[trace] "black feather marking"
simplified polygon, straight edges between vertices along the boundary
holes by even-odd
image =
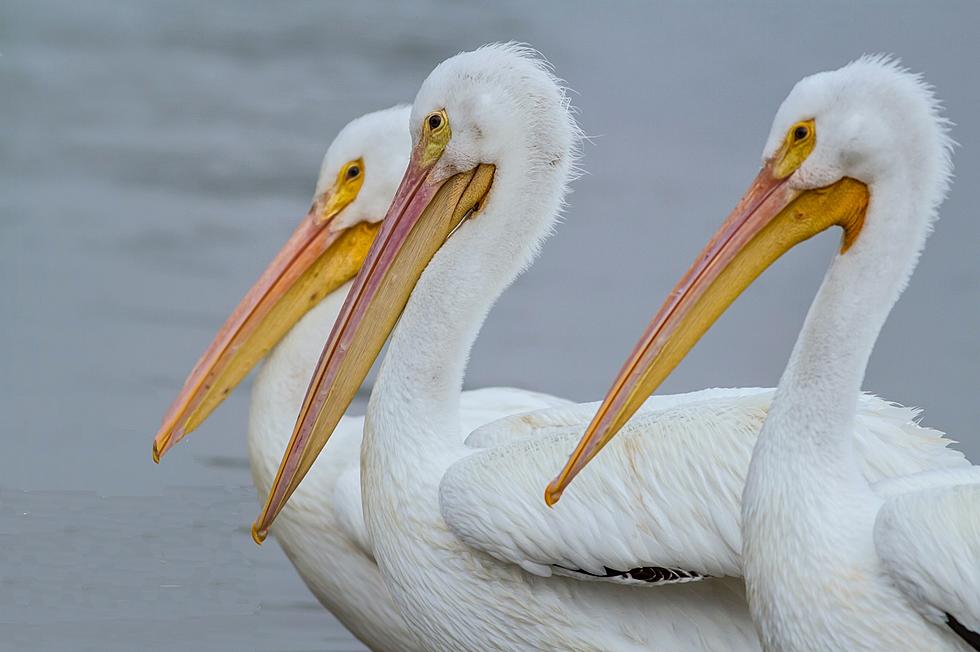
[[[604,572],[600,574],[590,572],[583,569],[566,567],[558,565],[558,567],[568,571],[603,579],[621,579],[639,581],[652,584],[668,584],[700,580],[708,577],[697,572],[679,569],[660,567],[639,567],[626,570],[615,569],[604,566]]]
[[[969,629],[962,624],[952,615],[947,612],[947,625],[962,639],[975,650],[980,651],[980,633]]]

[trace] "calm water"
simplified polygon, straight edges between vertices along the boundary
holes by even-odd
[[[0,646],[18,650],[345,650],[361,648],[314,602],[274,544],[256,549],[246,531],[257,509],[243,450],[247,392],[240,391],[191,439],[157,468],[149,461],[150,440],[169,401],[202,348],[307,208],[319,159],[338,128],[354,115],[410,99],[429,69],[448,56],[493,40],[524,40],[543,50],[575,91],[583,125],[593,137],[566,221],[535,268],[515,285],[493,313],[472,359],[470,385],[512,384],[586,400],[598,398],[651,313],[753,176],[772,114],[797,77],[837,66],[864,52],[895,52],[936,85],[956,123],[958,180],[915,278],[881,338],[865,386],[894,400],[926,407],[926,421],[949,432],[979,458],[980,384],[980,222],[973,194],[980,179],[980,84],[975,71],[980,2],[759,3],[735,8],[724,2],[619,5],[497,2],[489,10],[450,2],[392,3],[48,2],[7,0],[0,8],[0,297],[0,364],[5,372],[0,390]],[[666,391],[775,382],[838,236],[826,235],[781,261],[730,312],[669,381]]]

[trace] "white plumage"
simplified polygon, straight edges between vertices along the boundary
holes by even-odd
[[[281,513],[272,532],[307,586],[322,604],[358,638],[375,652],[424,650],[398,612],[379,573],[363,518],[360,484],[360,450],[364,417],[343,417],[324,453]],[[287,443],[321,347],[335,321],[350,286],[349,282],[319,303],[291,331],[271,353],[253,383],[248,432],[248,453],[254,482],[260,498],[268,492],[274,479],[279,457]],[[470,428],[508,414],[554,406],[560,402],[545,396],[501,387],[462,393],[461,414]]]
[[[797,84],[776,115],[756,180],[657,314],[594,417],[572,459],[550,490],[557,495],[592,452],[611,437],[629,414],[632,397],[654,389],[735,297],[781,254],[811,236],[837,224],[845,236],[806,319],[754,447],[741,503],[742,563],[750,608],[765,650],[783,652],[980,650],[980,471],[955,454],[922,474],[902,464],[890,470],[898,476],[876,483],[868,473],[868,453],[861,430],[866,405],[857,399],[870,354],[881,328],[912,273],[951,180],[950,138],[930,87],[886,57],[866,57],[838,70],[808,77]],[[660,478],[652,477],[635,499],[663,503]]]
[[[599,404],[572,404],[538,412],[512,416],[477,428],[465,442],[474,449],[488,448],[451,465],[440,483],[440,510],[451,530],[469,545],[540,575],[569,574],[565,569],[581,569],[600,575],[607,568],[663,567],[693,571],[704,577],[741,577],[740,504],[749,458],[773,396],[773,389],[712,389],[650,398],[588,472],[584,472],[557,508],[548,509],[540,498],[541,478],[553,473],[585,429]],[[916,412],[867,395],[860,398],[854,434],[864,476],[871,483],[928,469],[972,469],[961,453],[946,446],[950,443],[938,432],[916,425]]]
[[[309,589],[356,637],[376,651],[422,651],[391,600],[370,550],[362,516],[359,483],[359,456],[363,417],[344,418],[324,460],[314,468],[278,523],[274,534]],[[253,385],[248,428],[248,453],[253,479],[260,495],[264,495],[273,481],[277,459],[287,441],[321,345],[330,332],[350,285],[345,283],[310,308],[271,350]],[[337,192],[335,181],[349,163],[356,161],[364,182],[354,198],[324,227],[339,232],[359,224],[381,221],[407,163],[410,142],[405,131],[410,108],[402,106],[368,114],[349,123],[340,131],[324,157],[309,221],[317,206]],[[183,434],[192,412],[213,389],[214,379],[226,363],[224,356],[206,354],[188,380],[189,396],[183,404],[179,396],[173,420],[166,420],[155,450],[163,452],[170,446],[175,433]],[[237,326],[240,334],[222,344],[229,351],[255,346],[248,334],[267,327],[267,316],[253,327],[248,321]],[[288,296],[287,289],[269,285],[261,294]],[[214,369],[195,390],[195,379],[209,368]],[[249,311],[257,310],[248,295],[242,305]]]
[[[273,534],[305,583],[321,604],[360,640],[375,651],[421,650],[390,598],[367,542],[361,509],[359,482],[359,461],[363,417],[344,417],[325,456],[313,469],[277,522]],[[318,350],[330,330],[349,287],[349,283],[327,297],[301,320],[272,352],[257,376],[253,386],[248,429],[248,453],[254,484],[261,499],[274,479],[278,457],[285,446],[308,383],[308,377],[316,363]]]
[[[359,464],[363,417],[343,417],[323,459],[318,462],[281,515],[273,532],[286,554],[317,600],[372,650],[409,652],[423,649],[397,611],[379,574],[365,527],[361,505]],[[248,452],[253,481],[261,498],[273,483],[279,456],[287,443],[321,347],[331,330],[350,287],[348,282],[325,297],[300,319],[271,351],[257,375],[252,389],[248,433]],[[335,138],[324,158],[314,196],[326,194],[340,170],[350,161],[362,160],[365,178],[357,197],[332,220],[334,228],[345,229],[362,222],[377,222],[383,216],[406,165],[410,143],[406,129],[410,108],[402,106],[368,114],[349,123]],[[504,415],[557,405],[551,398],[501,387],[462,394],[461,409],[465,421],[473,427]]]
[[[541,500],[541,480],[559,464],[590,415],[590,406],[562,405],[541,413],[518,415],[475,429],[463,418],[460,390],[468,352],[493,301],[532,259],[557,218],[572,172],[579,133],[561,88],[533,54],[512,46],[491,46],[447,60],[422,84],[410,119],[416,151],[402,187],[424,188],[399,194],[370,257],[382,271],[362,272],[344,309],[350,320],[331,336],[308,397],[313,405],[333,387],[322,379],[344,377],[349,351],[365,356],[358,334],[382,276],[405,251],[377,243],[395,241],[406,219],[427,214],[411,198],[429,192],[413,166],[425,161],[444,114],[453,135],[426,174],[439,181],[486,163],[495,165],[492,189],[474,217],[453,230],[421,274],[393,332],[368,408],[362,447],[361,482],[366,525],[382,575],[407,622],[428,650],[754,650],[760,647],[745,603],[739,560],[739,497],[755,435],[765,416],[772,390],[715,390],[686,396],[653,398],[630,434],[613,445],[559,507],[547,512]],[[867,480],[966,463],[937,433],[913,424],[914,413],[865,396],[855,431],[867,456]],[[281,469],[298,469],[315,437],[319,407],[301,416]],[[275,488],[255,531],[261,533],[282,496]],[[645,477],[658,499],[650,499],[632,483]],[[296,481],[287,470],[282,487]]]
[[[975,471],[937,472],[908,482],[928,482],[936,488],[914,490],[882,499],[853,468],[854,453],[848,426],[854,419],[855,405],[843,398],[860,385],[877,334],[912,272],[948,186],[951,173],[948,135],[931,90],[917,77],[882,58],[865,58],[836,71],[801,80],[778,112],[766,152],[771,157],[779,133],[795,120],[812,117],[817,130],[817,146],[789,182],[803,189],[824,186],[846,176],[867,184],[871,198],[861,231],[852,247],[835,258],[803,327],[752,460],[743,505],[746,569],[751,606],[765,643],[771,650],[969,650],[965,637],[951,629],[951,617],[976,633],[980,612],[976,580],[980,503],[977,486],[955,486],[980,479]]]
[[[928,472],[900,479],[920,485],[915,489],[895,495],[886,501],[876,518],[874,532],[875,545],[885,570],[910,599],[914,608],[927,620],[942,627],[950,626],[952,615],[963,628],[980,633],[980,522],[974,510],[980,503],[980,469],[972,467],[954,472]],[[976,647],[980,637],[975,635],[971,643]],[[886,482],[887,489],[893,489],[894,482]]]

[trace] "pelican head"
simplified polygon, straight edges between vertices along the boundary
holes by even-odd
[[[731,214],[669,296],[630,355],[568,463],[546,490],[546,502],[554,504],[572,479],[620,429],[742,291],[787,250],[832,226],[840,226],[844,235],[834,265],[847,265],[851,282],[874,285],[876,292],[859,310],[892,305],[906,283],[949,185],[951,140],[930,86],[885,56],[866,56],[840,69],[807,77],[797,84],[778,110],[763,152],[761,171]]]
[[[948,135],[948,121],[941,117],[941,105],[920,75],[911,73],[890,57],[877,55],[863,57],[837,70],[815,74],[799,81],[777,111],[763,153],[763,167],[770,166],[777,178],[784,178],[787,185],[799,191],[815,190],[830,186],[844,178],[852,178],[872,188],[892,183],[909,183],[933,210],[908,213],[908,217],[931,221],[936,215],[935,209],[946,195],[951,177],[951,141]],[[921,231],[922,224],[889,220],[894,225]]]
[[[184,386],[166,414],[153,443],[153,458],[156,462],[179,440],[200,425],[261,359],[286,335],[293,325],[324,298],[351,279],[360,269],[407,163],[410,143],[404,128],[410,107],[399,106],[362,116],[346,125],[333,141],[323,160],[312,206],[291,237],[229,317],[185,381]]]
[[[257,543],[316,459],[379,353],[425,271],[427,292],[451,293],[464,304],[476,294],[488,299],[472,310],[482,311],[531,260],[559,213],[573,169],[579,133],[563,88],[537,54],[524,47],[507,44],[488,46],[455,56],[436,67],[420,88],[412,108],[410,126],[413,147],[410,162],[380,232],[342,310],[316,370],[289,445],[263,511],[252,530]],[[437,315],[452,320],[458,315]]]
[[[414,153],[402,187],[426,180],[419,188],[427,195],[458,175],[480,170],[480,178],[493,177],[486,185],[484,202],[473,202],[474,213],[492,214],[494,220],[474,220],[456,237],[438,242],[449,250],[467,250],[471,256],[477,242],[509,247],[514,260],[530,261],[553,225],[566,194],[580,136],[563,86],[543,59],[530,48],[511,43],[490,45],[457,55],[439,64],[424,81],[413,104],[410,123]],[[500,193],[490,193],[490,186],[506,189]],[[413,202],[415,206],[424,206],[420,197]]]

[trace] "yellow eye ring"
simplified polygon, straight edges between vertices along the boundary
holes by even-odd
[[[781,179],[787,177],[798,169],[812,152],[816,144],[816,128],[814,119],[799,122],[790,127],[786,134],[782,147],[775,153],[773,171],[776,177]]]
[[[319,211],[317,222],[322,224],[336,216],[357,198],[364,181],[365,169],[363,159],[359,159],[349,161],[338,169],[333,186],[319,196],[314,205]]]
[[[445,108],[429,113],[422,121],[419,145],[421,149],[420,162],[424,165],[432,165],[439,159],[452,137],[452,131],[449,118]]]

